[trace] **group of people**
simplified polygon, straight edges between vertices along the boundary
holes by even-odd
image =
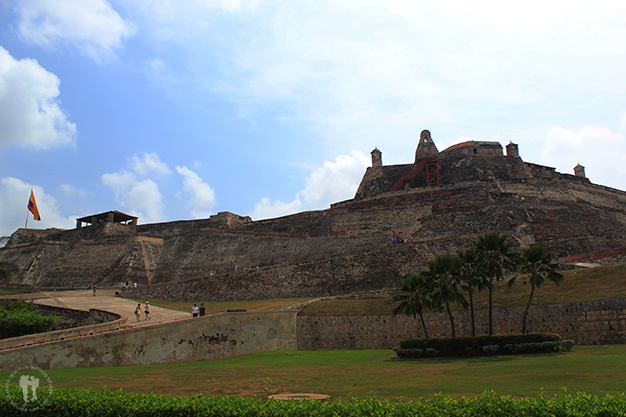
[[[194,304],[192,308],[192,317],[200,317],[205,316],[206,312],[206,308],[205,308],[203,303],[202,302],[199,308],[194,302]]]
[[[145,319],[143,320],[149,320],[151,319],[150,314],[150,310],[151,308],[149,302],[146,302],[143,311],[145,315]],[[136,321],[140,321],[141,320],[141,316],[142,310],[140,302],[135,309]]]

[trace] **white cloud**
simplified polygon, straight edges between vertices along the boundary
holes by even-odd
[[[30,43],[45,47],[53,47],[61,43],[71,44],[84,54],[99,62],[104,58],[113,58],[113,50],[121,46],[122,39],[133,35],[137,31],[131,23],[124,20],[112,7],[110,3],[104,0],[84,0],[76,1],[40,0],[36,1],[20,0],[16,5],[20,18],[18,28],[21,38]]]
[[[293,201],[286,203],[278,200],[274,203],[270,202],[269,198],[263,198],[259,203],[255,204],[254,210],[251,216],[256,220],[275,217],[294,213],[306,210],[324,209],[329,207],[332,203],[353,198],[366,168],[371,164],[371,159],[361,152],[354,151],[347,155],[343,155],[336,158],[334,162],[325,161],[323,166],[312,172],[307,181],[305,189],[299,191]]]
[[[162,197],[157,184],[150,179],[134,182],[126,194],[123,205],[132,209],[131,211],[147,223],[156,222],[161,221],[165,219],[164,210],[164,205],[162,201]]]
[[[159,190],[158,184],[149,178],[144,178],[152,174],[161,177],[172,172],[167,165],[161,162],[159,156],[155,153],[144,153],[141,158],[135,155],[128,159],[127,163],[131,171],[123,169],[115,173],[106,173],[101,176],[102,183],[113,191],[116,201],[132,214],[140,217],[139,221],[148,223],[162,221],[166,218],[164,212],[165,207],[162,201],[162,195]]]
[[[0,47],[0,145],[16,145],[33,149],[47,149],[55,147],[73,145],[76,132],[76,125],[69,122],[67,117],[61,108],[58,99],[60,82],[57,76],[43,69],[36,60],[29,59],[15,60],[5,48]]]
[[[216,202],[216,198],[214,190],[206,183],[193,171],[184,166],[177,166],[176,169],[179,174],[183,176],[183,187],[186,192],[192,194],[193,197],[190,199],[189,204],[191,207],[191,215],[195,218],[204,218],[209,217],[212,213],[212,209]]]
[[[139,175],[144,176],[153,173],[160,175],[166,175],[172,172],[167,165],[161,162],[159,156],[155,153],[144,153],[141,159],[136,155],[134,155],[130,158],[129,165],[133,171]]]
[[[76,224],[76,216],[64,217],[61,215],[55,198],[45,192],[43,188],[39,186],[29,184],[17,178],[11,177],[5,177],[0,179],[0,214],[0,236],[6,236],[25,226],[27,213],[29,218],[28,223],[28,228],[38,229],[55,228],[67,229],[74,228]],[[32,187],[41,218],[41,221],[35,221],[27,208],[30,196],[31,189]]]
[[[145,28],[164,42],[173,42],[187,52],[189,79],[195,74],[195,85],[216,91],[239,103],[245,115],[278,107],[282,109],[281,120],[306,122],[324,138],[327,152],[335,155],[359,148],[365,143],[385,147],[389,160],[396,160],[396,149],[409,138],[417,138],[421,130],[436,124],[476,123],[474,115],[479,114],[486,120],[514,120],[516,106],[543,106],[547,100],[568,93],[625,94],[626,90],[621,69],[626,65],[626,4],[622,2],[553,1],[548,3],[534,0],[517,4],[488,1],[454,1],[422,2],[399,0],[356,2],[352,0],[323,0],[312,2],[267,1],[226,4],[220,1],[142,2],[131,7],[145,17]],[[162,57],[165,68],[174,68],[175,64]]]
[[[623,189],[626,182],[626,133],[621,128],[615,131],[603,126],[590,125],[577,128],[567,128],[560,126],[553,127],[548,133],[541,154],[542,162],[555,168],[560,172],[573,174],[573,168],[579,163],[585,167],[587,177],[594,183],[620,189]],[[620,122],[623,123],[624,117],[623,115]]]

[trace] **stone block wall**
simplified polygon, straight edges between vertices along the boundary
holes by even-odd
[[[60,317],[59,321],[55,330],[60,330],[89,325],[89,321],[90,313],[86,311],[78,310],[55,306],[42,305],[38,304],[37,306],[40,314],[47,316],[55,316]]]
[[[424,334],[419,319],[403,315],[396,316],[298,316],[298,349],[303,350],[328,349],[383,349],[397,347],[401,340],[412,338],[423,338]],[[626,299],[615,300],[536,306],[531,306],[527,326],[529,332],[559,333],[563,339],[571,339],[581,345],[608,344],[626,344]],[[493,310],[494,334],[521,333],[523,308]],[[425,320],[429,337],[451,337],[449,318],[446,313],[426,313]],[[453,314],[457,336],[471,336],[471,324],[469,311],[457,311]],[[477,334],[487,334],[487,310],[476,311]]]
[[[62,343],[69,343],[60,341],[76,340],[78,338],[116,331],[126,328],[127,317],[110,312],[90,308],[89,312],[80,312],[89,316],[89,325],[58,330],[42,333],[28,335],[0,340],[0,358],[2,358],[3,352],[9,352],[16,349],[34,349],[43,348],[49,344]]]
[[[119,366],[149,364],[185,362],[226,358],[234,356],[271,350],[296,349],[296,312],[251,313],[226,313],[186,319],[136,328],[48,343],[36,346],[10,349],[0,351],[0,372],[11,372],[27,364],[45,369],[79,367]]]

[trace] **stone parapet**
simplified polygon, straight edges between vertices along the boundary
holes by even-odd
[[[0,351],[0,373],[13,371],[27,364],[45,369],[80,367],[118,366],[186,362],[217,359],[271,350],[296,349],[296,312],[245,312],[241,313],[225,313],[158,324],[66,340],[47,343],[41,345]]]
[[[96,309],[90,309],[89,313],[78,310],[73,310],[81,313],[88,314],[90,325],[42,333],[33,334],[24,336],[5,339],[0,339],[0,351],[26,347],[68,340],[110,332],[126,328],[127,318],[128,317],[114,313]],[[73,309],[63,309],[67,311]]]

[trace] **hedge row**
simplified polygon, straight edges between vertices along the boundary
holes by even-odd
[[[471,398],[464,397],[457,399],[442,395],[416,401],[398,401],[380,400],[373,397],[362,399],[352,398],[344,400],[326,401],[305,400],[295,401],[266,400],[260,397],[173,397],[150,394],[137,394],[121,391],[104,391],[53,389],[46,405],[33,412],[19,410],[7,399],[7,395],[0,395],[0,415],[7,417],[30,415],[45,417],[173,417],[199,416],[214,417],[247,417],[350,416],[354,417],[369,416],[422,416],[435,417],[478,416],[504,417],[517,416],[542,417],[546,416],[557,417],[598,416],[609,417],[626,415],[626,395],[600,397],[582,393],[572,395],[564,393],[553,397],[541,395],[531,398],[517,398],[509,396],[498,396],[491,392]],[[19,387],[15,385],[9,388],[11,397],[20,398],[21,394]],[[39,398],[47,398],[46,390],[40,390]]]
[[[530,343],[508,344],[501,347],[498,345],[488,345],[482,346],[482,355],[509,354],[547,353],[562,351],[570,351],[574,345],[574,341],[570,340],[562,341],[536,342]],[[436,349],[430,348],[425,349],[413,348],[406,349],[398,348],[393,349],[399,358],[417,358],[443,356]],[[453,355],[457,357],[462,355]],[[465,351],[460,353],[467,353]],[[463,356],[469,356],[466,354]]]
[[[497,346],[504,351],[504,346],[509,345],[519,345],[532,343],[555,342],[560,341],[560,337],[558,334],[542,333],[531,333],[527,334],[519,334],[470,336],[450,338],[452,337],[421,339],[410,339],[401,341],[400,345],[400,349],[420,349],[424,351],[432,350],[436,351],[438,356],[450,356],[465,357],[486,355],[484,346]]]

